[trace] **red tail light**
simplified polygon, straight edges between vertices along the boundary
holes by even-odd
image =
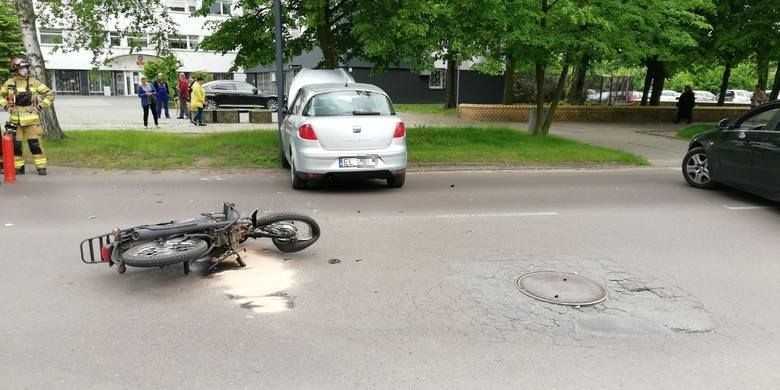
[[[299,137],[303,139],[310,140],[317,140],[317,137],[312,126],[309,124],[305,124],[299,127]]]
[[[392,137],[397,138],[404,137],[405,135],[405,126],[403,122],[399,122],[395,127],[394,136]]]
[[[104,244],[101,248],[101,260],[104,262],[108,262],[111,258],[111,245],[109,244]]]

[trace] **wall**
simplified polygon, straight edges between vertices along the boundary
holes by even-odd
[[[677,111],[676,107],[664,106],[592,106],[560,106],[556,109],[553,119],[559,121],[594,122],[617,123],[624,122],[647,123],[673,122]],[[522,122],[528,122],[531,110],[536,106],[526,105],[491,105],[461,104],[458,108],[458,114],[461,119],[481,121]],[[697,106],[693,112],[693,119],[698,122],[717,122],[721,119],[729,117],[733,118],[747,112],[750,107],[705,107]]]

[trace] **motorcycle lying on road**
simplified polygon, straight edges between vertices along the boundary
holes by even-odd
[[[163,267],[181,263],[185,274],[190,273],[190,265],[198,263],[211,263],[206,272],[208,274],[221,263],[233,255],[241,268],[246,265],[237,251],[238,245],[250,238],[271,238],[272,242],[280,251],[288,253],[300,251],[314,244],[320,236],[320,229],[315,220],[306,215],[293,213],[271,213],[258,218],[256,209],[248,218],[242,216],[233,203],[224,203],[222,212],[209,212],[192,219],[137,226],[125,229],[114,228],[111,233],[83,240],[80,246],[82,262],[90,264],[108,263],[109,266],[117,265],[117,271],[121,274],[125,272],[127,266],[140,267]]]

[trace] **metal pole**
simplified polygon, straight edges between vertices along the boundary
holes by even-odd
[[[456,65],[457,63],[457,72],[456,91],[456,111],[459,104],[459,100],[460,80],[460,60],[457,60]]]
[[[278,128],[281,136],[281,127],[286,107],[284,71],[283,66],[283,48],[282,33],[281,10],[281,0],[274,0],[275,37],[276,55],[276,74],[277,96],[277,119]]]

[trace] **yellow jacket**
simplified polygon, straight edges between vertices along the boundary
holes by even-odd
[[[200,108],[204,108],[205,98],[205,91],[199,82],[197,81],[193,83],[191,96],[191,100],[190,104],[192,109]]]
[[[8,96],[11,95],[13,100],[15,100],[16,95],[22,92],[29,91],[32,95],[32,105],[24,106],[14,105],[9,114],[9,119],[20,126],[26,126],[40,123],[37,106],[44,108],[51,106],[54,99],[54,92],[34,77],[23,77],[15,75],[5,82],[0,90],[0,104],[2,108],[8,110]]]

